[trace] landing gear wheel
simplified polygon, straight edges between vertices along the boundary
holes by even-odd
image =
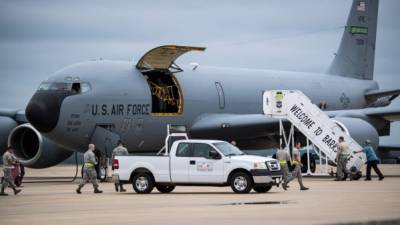
[[[266,186],[257,186],[253,187],[253,190],[257,192],[258,193],[265,193],[269,191],[272,187],[273,186],[268,185]]]
[[[149,193],[153,190],[154,186],[154,182],[152,178],[149,174],[145,173],[139,173],[135,175],[132,181],[133,189],[134,189],[136,193],[143,194]]]
[[[159,192],[164,193],[168,193],[172,192],[175,188],[175,186],[173,185],[156,185],[156,188]]]
[[[248,193],[252,189],[253,183],[253,182],[250,176],[247,174],[243,172],[237,172],[231,177],[230,182],[232,190],[236,193]]]

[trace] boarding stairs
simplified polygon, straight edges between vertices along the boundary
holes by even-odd
[[[293,126],[297,128],[307,139],[307,143],[310,140],[327,158],[334,162],[335,161],[338,148],[338,139],[342,135],[349,146],[349,154],[347,166],[348,169],[354,171],[354,170],[359,171],[366,160],[364,154],[360,153],[354,153],[354,151],[358,151],[363,148],[352,138],[344,127],[339,126],[338,122],[331,118],[313,103],[311,101],[307,96],[300,91],[296,90],[268,90],[263,93],[263,111],[266,116],[279,119],[281,136],[286,137],[283,130],[282,120],[287,120],[293,125],[289,133],[293,136],[294,131]],[[285,137],[286,145],[289,146],[287,140]],[[292,141],[292,145],[294,145],[294,141]]]

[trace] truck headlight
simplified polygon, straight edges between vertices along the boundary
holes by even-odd
[[[267,169],[267,167],[265,163],[266,162],[257,162],[259,163],[254,163],[254,169]]]

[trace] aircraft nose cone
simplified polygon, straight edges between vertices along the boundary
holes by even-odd
[[[57,93],[41,92],[37,92],[31,99],[26,109],[25,114],[28,121],[39,131],[44,133],[49,132],[55,128],[57,124],[59,117],[62,100],[65,98],[65,95],[61,95]]]

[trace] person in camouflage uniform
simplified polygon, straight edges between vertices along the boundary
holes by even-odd
[[[287,185],[287,180],[289,179],[289,175],[290,173],[289,168],[287,162],[291,162],[291,160],[290,153],[289,155],[287,148],[283,149],[282,148],[278,150],[276,154],[276,157],[279,162],[281,169],[283,173],[283,181],[282,186],[284,190],[287,190],[288,186]]]
[[[84,153],[84,162],[83,173],[83,177],[76,191],[79,194],[81,194],[81,190],[84,185],[89,181],[93,184],[94,189],[94,193],[102,193],[102,191],[98,189],[97,176],[96,170],[95,169],[95,165],[98,163],[96,159],[95,155],[93,151],[95,150],[95,145],[93,144],[89,144],[88,150]]]
[[[342,181],[347,179],[348,175],[350,175],[350,171],[347,168],[347,164],[349,153],[349,147],[343,136],[340,136],[338,142],[339,142],[337,156],[336,155],[337,169],[337,176],[335,180],[336,181]],[[350,180],[352,179],[351,176],[350,176]]]
[[[117,147],[113,149],[112,154],[112,161],[114,160],[115,156],[124,156],[129,155],[128,151],[127,150],[123,145],[121,141],[119,141]],[[116,192],[121,191],[119,192],[123,192],[127,191],[123,188],[123,184],[121,183],[117,180],[114,181],[115,187]]]
[[[5,196],[9,195],[8,194],[4,192],[6,187],[10,186],[14,191],[14,194],[17,195],[17,194],[22,191],[20,189],[16,189],[16,186],[14,185],[13,178],[11,172],[11,171],[17,163],[17,159],[13,153],[13,149],[9,146],[3,156],[3,169],[4,175],[3,182],[2,182],[0,195]]]
[[[300,152],[301,144],[302,143],[298,142],[293,149],[293,160],[292,164],[294,165],[294,168],[288,179],[287,179],[283,185],[286,185],[286,187],[288,183],[296,178],[298,179],[298,182],[300,186],[300,190],[304,191],[309,189],[309,188],[304,186],[302,179],[302,173],[301,169],[303,165],[302,166]]]

